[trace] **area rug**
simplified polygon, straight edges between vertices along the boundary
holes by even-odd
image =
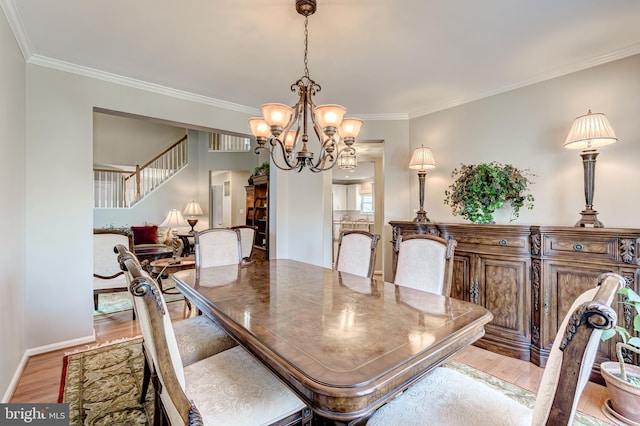
[[[151,425],[153,418],[153,389],[150,385],[144,405],[138,403],[142,383],[144,359],[142,351],[141,338],[135,339],[99,347],[65,356],[59,402],[68,402],[70,406],[70,425]],[[533,408],[535,401],[535,394],[459,362],[449,361],[444,366],[458,371],[484,383],[527,407]],[[607,426],[608,424],[578,411],[574,420],[574,425],[583,426]]]
[[[143,375],[144,361],[142,350],[141,338],[105,345],[84,351],[64,356],[59,403],[69,403],[69,425],[153,425],[153,389],[152,384],[147,392],[145,404],[139,403]]]
[[[529,408],[533,408],[535,404],[536,395],[529,391],[478,370],[465,364],[454,361],[449,361],[442,365],[462,373],[474,379],[487,385],[504,394],[510,398]],[[575,426],[608,426],[610,424],[580,412],[576,412],[573,424]]]
[[[94,316],[102,315],[124,311],[132,309],[132,303],[130,295],[127,291],[99,294],[98,310],[94,310]],[[167,303],[177,301],[184,300],[184,296],[181,294],[171,294],[165,293],[164,296]],[[178,291],[174,288],[167,289],[171,292]]]

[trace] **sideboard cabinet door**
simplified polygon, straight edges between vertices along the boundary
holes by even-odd
[[[485,326],[485,336],[475,344],[480,347],[505,355],[530,361],[530,277],[529,228],[516,226],[477,225],[457,224],[438,224],[441,236],[446,239],[454,238],[457,242],[451,296],[478,304],[492,312],[494,319]]]
[[[560,324],[576,297],[583,292],[593,287],[601,274],[609,272],[619,274],[625,278],[625,285],[637,291],[639,287],[636,276],[640,238],[640,231],[627,229],[547,227],[532,227],[532,257],[534,276],[539,276],[539,284],[537,278],[533,278],[532,313],[532,362],[540,366],[545,365]],[[599,365],[603,361],[616,360],[615,349],[616,338],[605,342],[601,342],[594,365],[592,379],[600,382]],[[632,328],[630,311],[617,301],[613,305],[619,317],[630,331]],[[638,362],[630,353],[628,362]]]

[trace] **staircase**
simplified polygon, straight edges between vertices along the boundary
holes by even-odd
[[[141,200],[187,165],[187,135],[176,142],[142,166],[136,165],[134,171],[118,169],[112,169],[94,168],[94,208],[127,208],[131,207]]]

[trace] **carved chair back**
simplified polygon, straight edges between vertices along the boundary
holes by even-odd
[[[243,260],[249,260],[253,249],[257,227],[248,225],[243,225],[239,226],[231,227],[230,229],[236,230],[239,232],[241,245],[241,256]]]
[[[399,236],[397,243],[399,249],[395,267],[394,283],[400,285],[447,296],[449,296],[451,287],[454,251],[457,244],[453,239],[447,240],[430,234],[417,234],[408,236]]]
[[[119,265],[115,248],[116,244],[121,244],[131,250],[133,250],[133,240],[131,235],[123,231],[104,229],[94,229],[93,234],[93,269],[94,309],[98,310],[98,295],[104,293],[127,291],[127,284]]]
[[[372,234],[366,231],[358,230],[349,230],[340,232],[335,270],[369,278],[373,275],[375,264],[376,247],[381,235],[376,234]]]
[[[209,267],[235,264],[239,264],[242,259],[242,255],[240,239],[240,233],[236,230],[217,228],[213,228],[195,234],[195,247],[196,269]]]

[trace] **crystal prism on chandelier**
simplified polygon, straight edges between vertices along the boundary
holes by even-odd
[[[355,149],[353,145],[363,123],[361,119],[344,117],[346,109],[339,105],[330,104],[316,106],[313,101],[313,97],[322,88],[309,77],[307,53],[308,53],[308,16],[316,12],[316,0],[296,0],[296,11],[305,17],[304,62],[304,75],[291,86],[291,92],[298,91],[299,101],[292,107],[276,103],[262,104],[261,111],[264,117],[249,119],[251,130],[258,144],[255,151],[266,150],[270,153],[273,164],[280,169],[301,171],[305,166],[315,173],[332,169],[342,154],[355,156]],[[318,149],[317,155],[308,147],[309,139],[308,133],[309,121],[316,136]]]

